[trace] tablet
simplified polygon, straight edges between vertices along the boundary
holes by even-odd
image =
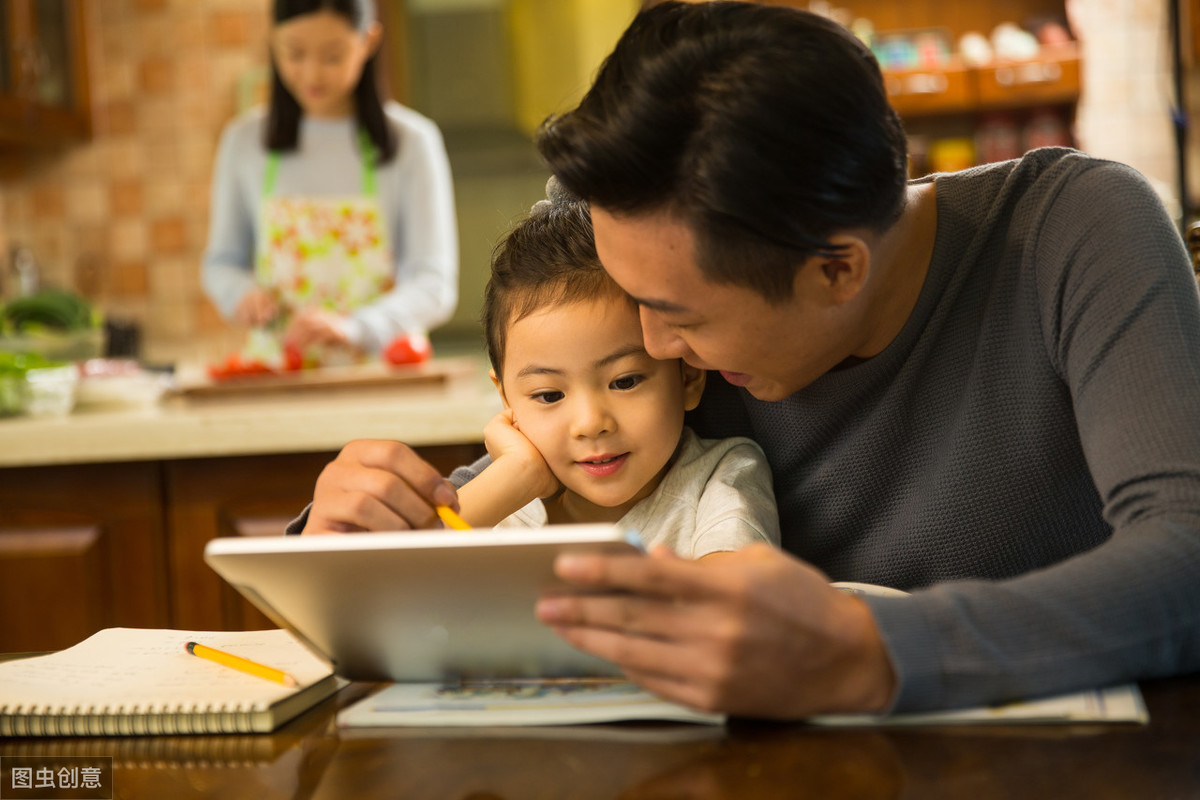
[[[371,681],[429,681],[541,677],[618,676],[614,665],[573,648],[535,618],[534,605],[542,591],[566,587],[553,576],[552,563],[559,553],[576,551],[637,554],[643,552],[637,534],[613,523],[514,530],[434,531],[257,538],[217,538],[205,547],[205,561],[260,610],[331,663],[337,673],[349,679]]]

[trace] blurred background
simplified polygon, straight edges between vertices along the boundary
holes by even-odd
[[[38,269],[42,282],[75,290],[96,304],[110,321],[133,328],[139,355],[154,362],[212,358],[238,339],[202,295],[199,267],[207,231],[210,176],[220,127],[238,111],[263,99],[269,0],[5,0],[0,28],[0,297],[19,291],[19,265]],[[943,0],[812,2],[789,2],[835,17],[870,42],[887,70],[889,90],[911,136],[914,174],[1006,158],[1040,144],[1066,144],[1132,164],[1149,177],[1182,225],[1190,220],[1197,159],[1183,160],[1198,137],[1186,124],[1188,75],[1194,68],[1199,31],[1195,0],[1179,4],[1152,0]],[[462,262],[461,302],[453,320],[434,334],[435,339],[477,339],[477,312],[491,246],[514,218],[542,195],[546,174],[531,143],[534,130],[548,113],[569,108],[581,96],[599,63],[641,5],[637,0],[379,0],[378,9],[386,34],[384,66],[390,95],[435,119],[445,135],[455,181]],[[1189,143],[1182,154],[1176,146],[1177,133]]]

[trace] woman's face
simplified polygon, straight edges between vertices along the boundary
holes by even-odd
[[[358,30],[344,17],[332,11],[322,10],[298,16],[276,25],[271,38],[271,47],[276,69],[282,83],[295,98],[307,117],[338,118],[352,115],[354,111],[353,91],[359,80],[364,66],[375,50],[381,33],[377,22],[365,33]]]

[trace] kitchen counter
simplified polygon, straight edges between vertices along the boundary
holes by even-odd
[[[19,417],[0,419],[0,467],[76,464],[245,455],[334,451],[355,438],[377,438],[398,440],[414,446],[481,443],[483,427],[502,406],[481,362],[476,370],[448,379],[444,385],[382,388],[339,388],[267,393],[261,396],[240,395],[226,399],[168,396],[155,405],[79,407],[66,417]]]
[[[442,474],[483,455],[482,430],[501,405],[481,357],[449,370],[441,383],[254,390],[229,396],[175,395],[153,404],[111,406],[83,405],[64,417],[19,417],[0,419],[0,604],[35,613],[14,613],[0,632],[0,651],[52,650],[68,646],[107,626],[164,627],[192,630],[249,630],[272,626],[272,622],[229,587],[203,562],[204,546],[215,537],[281,535],[285,525],[311,501],[317,477],[345,443],[361,437],[404,441]]]

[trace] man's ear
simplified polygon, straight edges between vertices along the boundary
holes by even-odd
[[[698,407],[706,382],[706,371],[688,364],[680,359],[683,381],[684,395],[684,408],[686,412]]]
[[[499,394],[505,409],[509,409],[510,406],[507,400],[503,386],[496,373],[494,368],[489,368],[489,377],[496,388]]]
[[[816,255],[796,274],[796,282],[816,281],[818,290],[834,305],[841,305],[853,299],[866,283],[871,264],[871,252],[865,240],[859,237],[846,234],[841,234],[830,237],[830,242],[836,249],[836,256]]]

